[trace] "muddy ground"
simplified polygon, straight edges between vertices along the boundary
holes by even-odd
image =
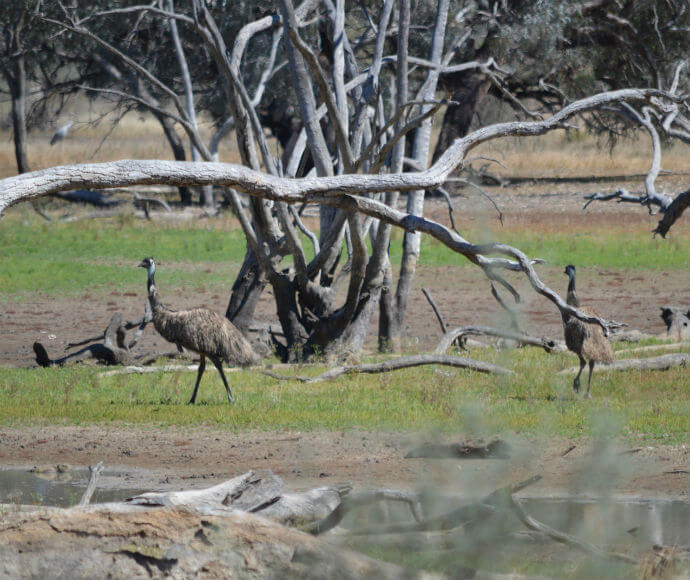
[[[127,476],[103,485],[125,485],[134,488],[185,488],[205,486],[253,468],[271,468],[295,488],[345,481],[361,486],[412,487],[431,480],[461,492],[476,490],[478,481],[482,491],[537,473],[544,475],[544,480],[529,490],[534,495],[565,495],[590,492],[591,473],[602,455],[585,443],[556,440],[542,442],[518,438],[511,442],[515,452],[512,460],[440,460],[404,459],[405,453],[424,436],[415,434],[375,433],[356,430],[341,433],[255,432],[235,433],[198,428],[188,430],[107,426],[81,427],[47,426],[0,428],[0,467],[67,464],[84,466],[103,460],[108,467],[125,470]],[[40,340],[52,356],[59,356],[67,343],[100,333],[116,310],[129,319],[139,318],[143,310],[144,280],[141,294],[112,290],[108,295],[85,294],[72,297],[35,297],[27,301],[5,303],[0,314],[0,366],[34,366],[31,344]],[[581,268],[578,279],[581,300],[609,317],[646,332],[659,333],[665,329],[659,315],[660,305],[682,305],[690,284],[690,272],[646,270],[630,272],[597,268]],[[439,327],[420,289],[429,288],[450,326],[494,323],[499,311],[482,274],[475,268],[419,268],[406,321],[405,344],[409,350],[428,350],[440,337]],[[491,192],[505,213],[505,222],[547,230],[560,222],[565,227],[600,223],[651,231],[657,221],[641,208],[616,204],[600,204],[582,213],[582,185],[559,185],[537,188],[527,183],[507,192]],[[611,491],[621,495],[686,498],[688,491],[688,448],[656,446],[610,449],[616,468]],[[535,334],[559,337],[562,332],[559,311],[520,282],[519,288],[525,300],[522,314],[525,328]],[[497,219],[486,199],[475,195],[454,201],[459,227],[476,225]],[[175,307],[203,305],[224,312],[228,296],[215,288],[192,296],[175,296]],[[543,281],[564,293],[563,264],[540,266]],[[138,348],[149,351],[168,350],[166,344],[149,326]],[[256,317],[265,322],[276,322],[271,295],[264,293]],[[447,223],[447,211],[443,203],[429,203],[429,216]],[[687,227],[687,217],[676,228]]]

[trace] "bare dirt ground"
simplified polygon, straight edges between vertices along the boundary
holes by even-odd
[[[510,443],[516,448],[515,460],[440,460],[404,459],[405,452],[420,439],[421,435],[362,431],[301,433],[287,431],[230,433],[201,428],[190,429],[136,428],[129,426],[66,427],[60,426],[0,428],[0,467],[67,464],[84,466],[103,460],[107,466],[124,470],[128,476],[113,484],[140,488],[184,488],[205,486],[253,468],[271,468],[296,488],[343,481],[362,486],[412,487],[431,480],[460,491],[476,491],[478,480],[482,491],[538,473],[546,477],[529,491],[535,495],[565,495],[588,492],[586,472],[593,468],[597,452],[586,444],[560,440],[541,442],[518,438]],[[122,292],[114,287],[109,294],[66,297],[35,297],[28,301],[5,303],[0,313],[0,366],[34,366],[32,343],[38,339],[53,357],[61,355],[67,343],[100,333],[116,310],[129,319],[138,319],[143,311],[144,280],[141,294]],[[658,307],[685,303],[690,280],[689,272],[648,270],[630,272],[585,267],[579,271],[581,299],[610,318],[627,322],[630,327],[657,334],[664,330]],[[469,324],[490,324],[499,311],[482,274],[474,267],[419,268],[407,318],[406,339],[408,349],[430,349],[441,334],[420,287],[428,287],[450,326]],[[587,213],[582,212],[581,186],[560,185],[536,188],[526,183],[507,192],[493,191],[495,201],[505,209],[505,221],[547,230],[557,224],[569,225],[602,223],[652,230],[656,221],[641,208],[614,204],[600,204]],[[613,451],[619,469],[612,491],[624,495],[686,498],[690,486],[687,474],[689,459],[687,446],[657,446]],[[527,331],[560,338],[562,322],[556,308],[520,283],[519,287],[525,299],[522,314]],[[479,225],[496,218],[486,199],[475,195],[455,200],[459,228]],[[174,296],[176,308],[203,305],[224,312],[228,296],[214,289],[190,297]],[[563,292],[566,281],[561,263],[539,267],[545,283]],[[166,343],[149,327],[139,347],[148,351],[166,351]],[[258,320],[276,321],[271,295],[265,292],[258,309]],[[447,223],[447,211],[443,203],[429,203],[429,216]],[[576,448],[562,455],[573,444]]]

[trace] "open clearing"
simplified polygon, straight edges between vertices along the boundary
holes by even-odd
[[[441,433],[424,428],[404,432],[352,425],[342,429],[247,428],[229,425],[205,426],[203,418],[178,426],[145,426],[120,420],[95,425],[89,420],[75,426],[42,418],[40,407],[33,418],[5,419],[0,432],[0,464],[5,467],[67,463],[81,466],[103,460],[109,467],[125,469],[130,476],[123,484],[134,488],[206,486],[251,468],[271,468],[294,487],[347,480],[362,486],[414,487],[430,480],[461,493],[481,481],[494,487],[539,472],[545,479],[529,491],[536,495],[595,494],[585,475],[600,466],[603,446],[615,459],[616,470],[606,480],[611,492],[631,496],[687,498],[688,474],[687,427],[680,421],[676,434],[621,432],[610,447],[597,440],[588,426],[577,436],[550,436],[541,429],[476,429],[466,415],[450,430],[446,422]],[[530,255],[549,257],[550,263],[539,268],[545,283],[564,291],[568,247],[554,249],[549,241],[565,232],[572,237],[572,253],[585,255],[600,236],[610,240],[620,235],[642,244],[629,256],[607,254],[605,243],[579,269],[579,289],[582,301],[611,317],[646,332],[659,333],[665,329],[658,313],[661,305],[688,305],[689,270],[685,251],[687,220],[677,225],[670,240],[652,240],[649,234],[657,218],[636,207],[601,203],[582,213],[581,196],[597,184],[526,184],[490,192],[505,214],[503,231],[497,225],[496,214],[484,198],[476,194],[454,200],[460,231],[489,229],[528,242]],[[115,310],[134,320],[143,312],[143,278],[134,265],[151,249],[134,245],[131,256],[85,258],[85,263],[98,268],[116,267],[125,274],[78,291],[21,292],[2,296],[0,365],[27,367],[33,366],[32,342],[41,340],[52,356],[61,356],[66,344],[101,332]],[[458,259],[429,251],[419,270],[407,320],[406,346],[409,351],[428,351],[440,337],[438,326],[420,288],[428,287],[450,326],[493,323],[501,316],[481,274]],[[198,265],[168,259],[161,268],[161,292],[175,308],[202,304],[222,312],[227,304],[229,283],[238,265],[213,258]],[[516,450],[511,460],[475,460],[471,461],[404,459],[407,450],[422,439],[460,440],[477,435],[499,435],[509,440]],[[538,335],[562,336],[557,309],[522,285],[524,328]],[[174,380],[172,411],[180,408],[191,390],[193,375],[185,373]],[[265,292],[258,309],[258,320],[276,322],[271,295]],[[150,351],[167,349],[150,326],[138,348]],[[587,403],[571,399],[566,378],[553,391],[587,416]],[[600,378],[595,377],[593,407],[599,412],[609,406]],[[202,399],[222,392],[214,372],[203,379]],[[447,222],[445,205],[431,201],[428,215]],[[685,371],[679,370],[677,389],[687,397],[690,382]],[[143,389],[164,379],[159,374],[137,378]],[[26,207],[14,210],[35,227],[36,219]],[[211,403],[215,414],[229,412],[220,397]],[[675,251],[682,256],[669,266],[667,257]],[[572,356],[561,355],[566,367],[577,362]],[[177,273],[169,276],[169,292],[164,283],[166,268]],[[647,373],[641,380],[655,381],[662,375]],[[235,383],[235,393],[242,399],[242,383]],[[575,448],[562,458],[561,454],[574,444]],[[636,252],[643,252],[635,268]],[[670,177],[667,186],[678,187]],[[6,390],[10,381],[4,370]]]

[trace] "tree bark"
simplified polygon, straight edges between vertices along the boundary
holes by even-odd
[[[439,83],[442,89],[446,88],[449,94],[449,99],[455,103],[448,106],[444,115],[438,140],[434,151],[433,162],[437,160],[446,149],[458,138],[463,137],[469,133],[472,121],[477,108],[487,93],[491,83],[484,74],[472,71],[444,75]]]
[[[230,299],[226,312],[226,316],[242,333],[246,335],[253,320],[256,306],[266,284],[266,280],[261,270],[260,265],[253,251],[248,248],[240,271],[233,285]]]
[[[25,59],[22,55],[15,57],[12,71],[5,69],[5,77],[10,89],[11,97],[14,147],[17,169],[18,174],[30,171],[27,152],[26,98],[26,80]]]

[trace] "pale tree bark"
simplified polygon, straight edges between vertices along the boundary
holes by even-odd
[[[385,342],[395,349],[399,348],[400,337],[404,318],[421,247],[421,238],[418,232],[406,232],[403,241],[403,251],[398,282],[395,297],[395,313],[391,320],[392,324],[389,330],[390,334],[385,338]],[[438,82],[440,68],[443,52],[449,5],[448,0],[441,0],[437,6],[436,20],[434,26],[429,61],[438,67],[430,69],[419,97],[423,102],[433,100]],[[413,160],[421,167],[427,167],[429,157],[432,120],[431,117],[422,123],[415,133],[411,155]],[[419,216],[423,215],[425,190],[416,190],[407,193],[407,212],[412,215]],[[420,114],[424,113],[426,105],[421,105]]]

